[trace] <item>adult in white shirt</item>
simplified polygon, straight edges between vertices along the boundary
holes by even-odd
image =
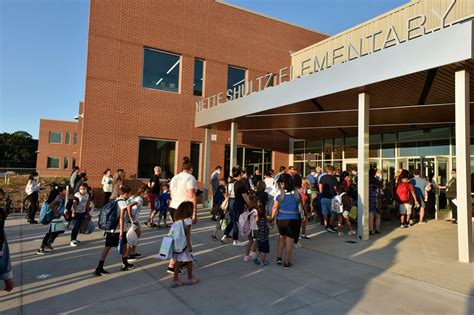
[[[111,174],[111,169],[107,169],[107,170],[103,172],[103,176],[102,181],[104,196],[104,205],[108,203],[112,194],[113,188],[113,177]]]
[[[183,202],[188,201],[192,202],[194,206],[192,220],[195,225],[197,222],[197,203],[196,196],[197,184],[196,180],[192,174],[192,164],[188,157],[183,158],[182,172],[173,177],[170,183],[171,200],[170,207],[170,213],[173,219],[174,212],[179,206]]]
[[[39,223],[35,220],[35,215],[38,210],[39,206],[39,200],[38,202],[39,197],[40,185],[38,182],[38,172],[32,172],[29,177],[25,190],[27,195],[26,199],[29,201],[29,205],[27,217],[28,223],[35,224]]]
[[[273,172],[269,170],[265,173],[264,180],[266,187],[265,192],[267,192],[268,196],[268,201],[266,205],[267,214],[271,214],[271,212],[273,208],[274,198],[273,189],[275,185],[275,180],[273,176]]]

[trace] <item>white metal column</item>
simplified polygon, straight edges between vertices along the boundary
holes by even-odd
[[[359,239],[368,240],[369,236],[368,221],[369,223],[369,174],[368,176],[369,168],[369,95],[366,93],[360,93],[358,100],[358,206],[358,235]]]
[[[205,132],[204,144],[203,169],[203,174],[202,172],[203,180],[203,207],[207,207],[209,199],[210,173],[210,163],[211,141],[211,129],[206,127]]]
[[[471,184],[470,155],[470,127],[469,82],[470,78],[469,73],[465,70],[455,72],[455,122],[456,152],[457,195],[456,199],[458,204],[458,249],[459,261],[468,263],[473,261],[472,224]]]
[[[236,122],[232,122],[231,125],[230,146],[230,173],[232,176],[232,169],[237,166],[237,143],[238,125]]]

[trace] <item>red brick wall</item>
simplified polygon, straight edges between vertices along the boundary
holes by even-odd
[[[38,146],[37,163],[36,167],[40,176],[69,176],[72,168],[72,159],[76,157],[76,166],[79,162],[80,147],[78,138],[78,143],[74,146],[74,133],[77,133],[79,138],[78,122],[74,122],[53,120],[47,120],[41,119],[40,122],[39,139]],[[62,144],[49,144],[49,131],[54,132],[62,132]],[[60,157],[59,169],[47,169],[47,159],[49,157]],[[64,159],[69,157],[69,166],[64,170]],[[66,144],[66,133],[70,133],[70,144]]]
[[[227,90],[227,65],[233,65],[248,69],[250,79],[271,71],[276,73],[278,69],[290,64],[289,51],[296,51],[324,39],[324,35],[303,29],[210,0],[159,1],[155,0],[90,0],[89,42],[88,52],[81,160],[81,168],[87,169],[89,178],[93,184],[99,181],[105,168],[124,168],[129,179],[136,175],[138,162],[138,138],[143,137],[177,140],[176,172],[180,170],[181,158],[189,154],[191,141],[203,142],[205,130],[194,128],[194,118],[195,102],[200,98],[193,95],[194,57],[205,59],[205,74],[204,97]],[[144,46],[178,54],[182,56],[179,94],[142,88],[142,63]],[[213,131],[219,137],[211,145],[211,172],[217,164],[223,165],[225,144],[229,143],[229,132]],[[276,146],[287,153],[288,145],[286,140],[275,143],[271,136],[245,137],[245,144],[272,149]],[[288,155],[275,153],[277,165],[288,163]]]

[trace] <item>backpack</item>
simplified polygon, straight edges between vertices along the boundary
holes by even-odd
[[[49,224],[52,220],[53,219],[53,215],[52,210],[48,203],[46,202],[47,201],[43,202],[40,212],[40,218],[39,216],[40,222],[41,224],[45,225]]]
[[[173,253],[179,254],[184,252],[186,250],[187,246],[187,242],[185,226],[184,220],[179,220],[181,221],[174,222],[172,226],[168,235],[172,238],[173,242]]]
[[[343,207],[342,198],[342,194],[340,195],[336,195],[336,196],[332,198],[331,203],[331,209],[335,212],[339,214],[343,213]]]
[[[116,228],[119,221],[118,210],[118,201],[120,200],[114,200],[104,205],[104,206],[100,211],[99,215],[98,224],[99,228],[106,231],[114,230]]]
[[[240,234],[243,236],[248,236],[250,233],[250,217],[249,219],[250,214],[248,210],[246,208],[243,213],[239,216],[239,219],[237,223],[239,230]]]
[[[402,182],[397,186],[396,191],[397,196],[401,203],[409,203],[411,194],[409,187],[410,184],[406,182]]]

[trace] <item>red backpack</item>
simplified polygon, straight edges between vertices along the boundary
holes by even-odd
[[[401,182],[403,183],[399,183],[396,189],[396,193],[398,198],[400,202],[405,203],[409,203],[411,194],[410,187],[411,184],[407,182]]]

